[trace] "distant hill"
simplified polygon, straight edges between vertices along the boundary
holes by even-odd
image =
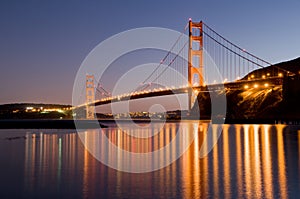
[[[47,108],[65,108],[72,107],[72,105],[53,104],[34,103],[14,103],[10,104],[4,104],[0,105],[0,112],[3,111],[18,109],[26,109],[27,107],[40,108],[40,107]]]
[[[34,103],[15,103],[11,104],[4,104],[0,105],[0,119],[54,119],[71,118],[71,112],[73,112],[69,109],[73,106],[70,105],[52,104]]]

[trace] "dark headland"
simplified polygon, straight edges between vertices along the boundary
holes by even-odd
[[[279,75],[283,77],[282,81],[282,85],[272,86],[267,87],[260,84],[256,89],[250,82],[245,89],[226,89],[222,92],[214,93],[200,93],[198,96],[198,105],[193,106],[192,114],[195,118],[195,114],[200,108],[201,117],[206,119],[213,118],[225,118],[225,116],[216,114],[211,116],[211,109],[206,108],[211,106],[211,101],[218,101],[221,96],[226,96],[227,105],[226,109],[226,123],[299,123],[300,119],[300,56],[299,58],[289,61],[276,64],[257,70],[253,71],[244,77],[242,78],[245,80],[254,77],[266,77],[266,78]]]
[[[17,103],[19,104],[8,104],[0,105],[0,129],[63,129],[76,129],[74,128],[83,129],[98,128],[100,127],[106,127],[97,120],[76,120],[76,125],[73,119],[72,114],[71,105],[49,104]]]

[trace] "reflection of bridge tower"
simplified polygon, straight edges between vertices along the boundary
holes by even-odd
[[[190,18],[189,23],[189,41],[188,62],[188,83],[191,88],[194,84],[198,86],[202,86],[204,85],[203,76],[202,69],[203,71],[203,25],[202,21],[198,23],[192,22]],[[189,111],[191,110],[194,102],[197,98],[198,97],[194,95],[192,90],[190,90],[188,94],[188,107]]]
[[[92,75],[86,75],[86,102],[87,104],[95,101],[95,93],[94,80],[94,76]],[[95,117],[95,109],[94,105],[86,105],[86,119],[94,119]]]

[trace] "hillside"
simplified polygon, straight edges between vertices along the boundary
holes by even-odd
[[[298,58],[293,60],[276,64],[265,68],[254,71],[245,76],[243,79],[249,78],[254,75],[258,77],[263,75],[276,76],[281,72],[284,77],[283,86],[279,86],[263,88],[254,88],[234,90],[229,90],[218,93],[200,93],[198,96],[198,105],[194,106],[192,111],[192,115],[196,113],[198,108],[200,108],[201,118],[210,118],[211,116],[210,106],[211,99],[217,100],[223,96],[226,96],[227,104],[226,119],[229,120],[265,120],[300,120],[300,110],[298,103],[300,100],[300,77],[299,73],[300,69],[300,58]],[[219,117],[219,115],[215,115],[211,117]]]
[[[70,112],[71,105],[49,104],[45,104],[39,103],[37,104],[33,103],[16,103],[12,104],[6,104],[0,105],[0,119],[54,119],[71,118],[71,110]]]
[[[255,77],[261,78],[264,74],[267,78],[267,76],[277,76],[281,73],[283,75],[293,75],[300,74],[300,57],[289,61],[282,62],[256,70],[251,72],[242,79],[246,79],[251,78],[252,74]]]

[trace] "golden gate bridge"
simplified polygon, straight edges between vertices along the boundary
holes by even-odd
[[[152,72],[147,75],[138,88],[131,92],[120,94],[114,96],[102,86],[95,83],[94,75],[86,75],[86,81],[85,92],[86,102],[73,108],[79,108],[86,107],[86,119],[94,119],[95,115],[95,106],[137,99],[186,93],[188,96],[188,110],[191,110],[199,92],[209,92],[232,89],[256,89],[276,86],[282,84],[284,76],[292,74],[290,72],[278,67],[272,67],[272,64],[258,57],[228,40],[211,28],[204,22],[195,22],[189,19],[189,21],[179,36],[170,49]],[[212,78],[217,72],[221,78]],[[97,92],[100,96],[97,100],[95,97]],[[187,78],[180,78],[180,75]],[[188,34],[188,38],[183,36]],[[167,68],[172,68],[171,72]],[[187,60],[183,59],[187,56]]]

